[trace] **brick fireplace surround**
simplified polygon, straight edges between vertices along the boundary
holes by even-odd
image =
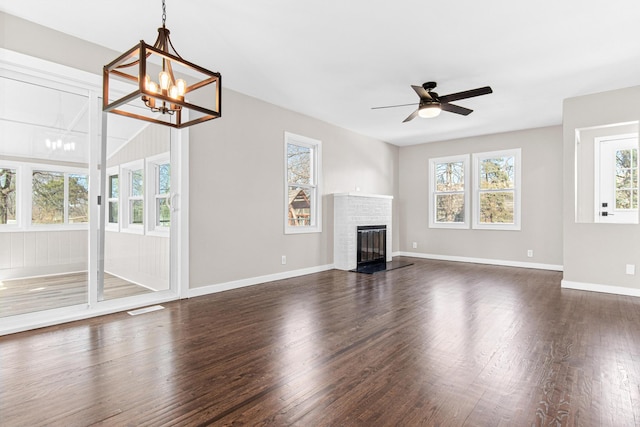
[[[392,261],[392,204],[393,196],[356,193],[334,193],[334,264],[336,269],[347,270],[355,269],[357,265],[357,227],[368,225],[386,225],[387,230],[386,239],[386,261]]]

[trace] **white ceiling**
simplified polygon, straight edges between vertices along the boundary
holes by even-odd
[[[506,131],[561,124],[562,99],[640,84],[640,2],[633,0],[541,0],[534,1],[478,0],[443,1],[411,0],[383,1],[379,0],[167,0],[167,22],[174,46],[185,59],[222,74],[223,86],[399,146]],[[112,0],[108,1],[72,0],[57,3],[50,0],[0,0],[0,10],[122,52],[142,39],[153,44],[161,22],[161,0]],[[491,85],[495,93],[455,103],[476,110],[466,117],[444,112],[436,119],[418,119],[402,124],[414,107],[374,110],[370,107],[417,102],[417,96],[409,86],[437,80],[440,95]]]

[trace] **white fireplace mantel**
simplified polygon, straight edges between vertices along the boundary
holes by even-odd
[[[386,239],[387,244],[386,251],[387,262],[392,260],[392,204],[393,196],[359,193],[334,193],[334,264],[336,269],[347,270],[355,269],[357,265],[357,227],[368,225],[386,225],[387,232]]]

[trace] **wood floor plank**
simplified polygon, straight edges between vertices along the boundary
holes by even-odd
[[[111,425],[182,425],[415,426],[470,426],[573,425],[640,426],[640,298],[575,291],[560,288],[561,273],[526,269],[411,259],[413,266],[371,276],[334,270],[166,304],[165,309],[133,317],[123,313],[0,337],[0,425],[58,426]]]

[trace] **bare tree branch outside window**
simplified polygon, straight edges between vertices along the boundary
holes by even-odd
[[[0,224],[8,224],[16,221],[16,200],[15,196],[16,184],[16,169],[0,169]]]

